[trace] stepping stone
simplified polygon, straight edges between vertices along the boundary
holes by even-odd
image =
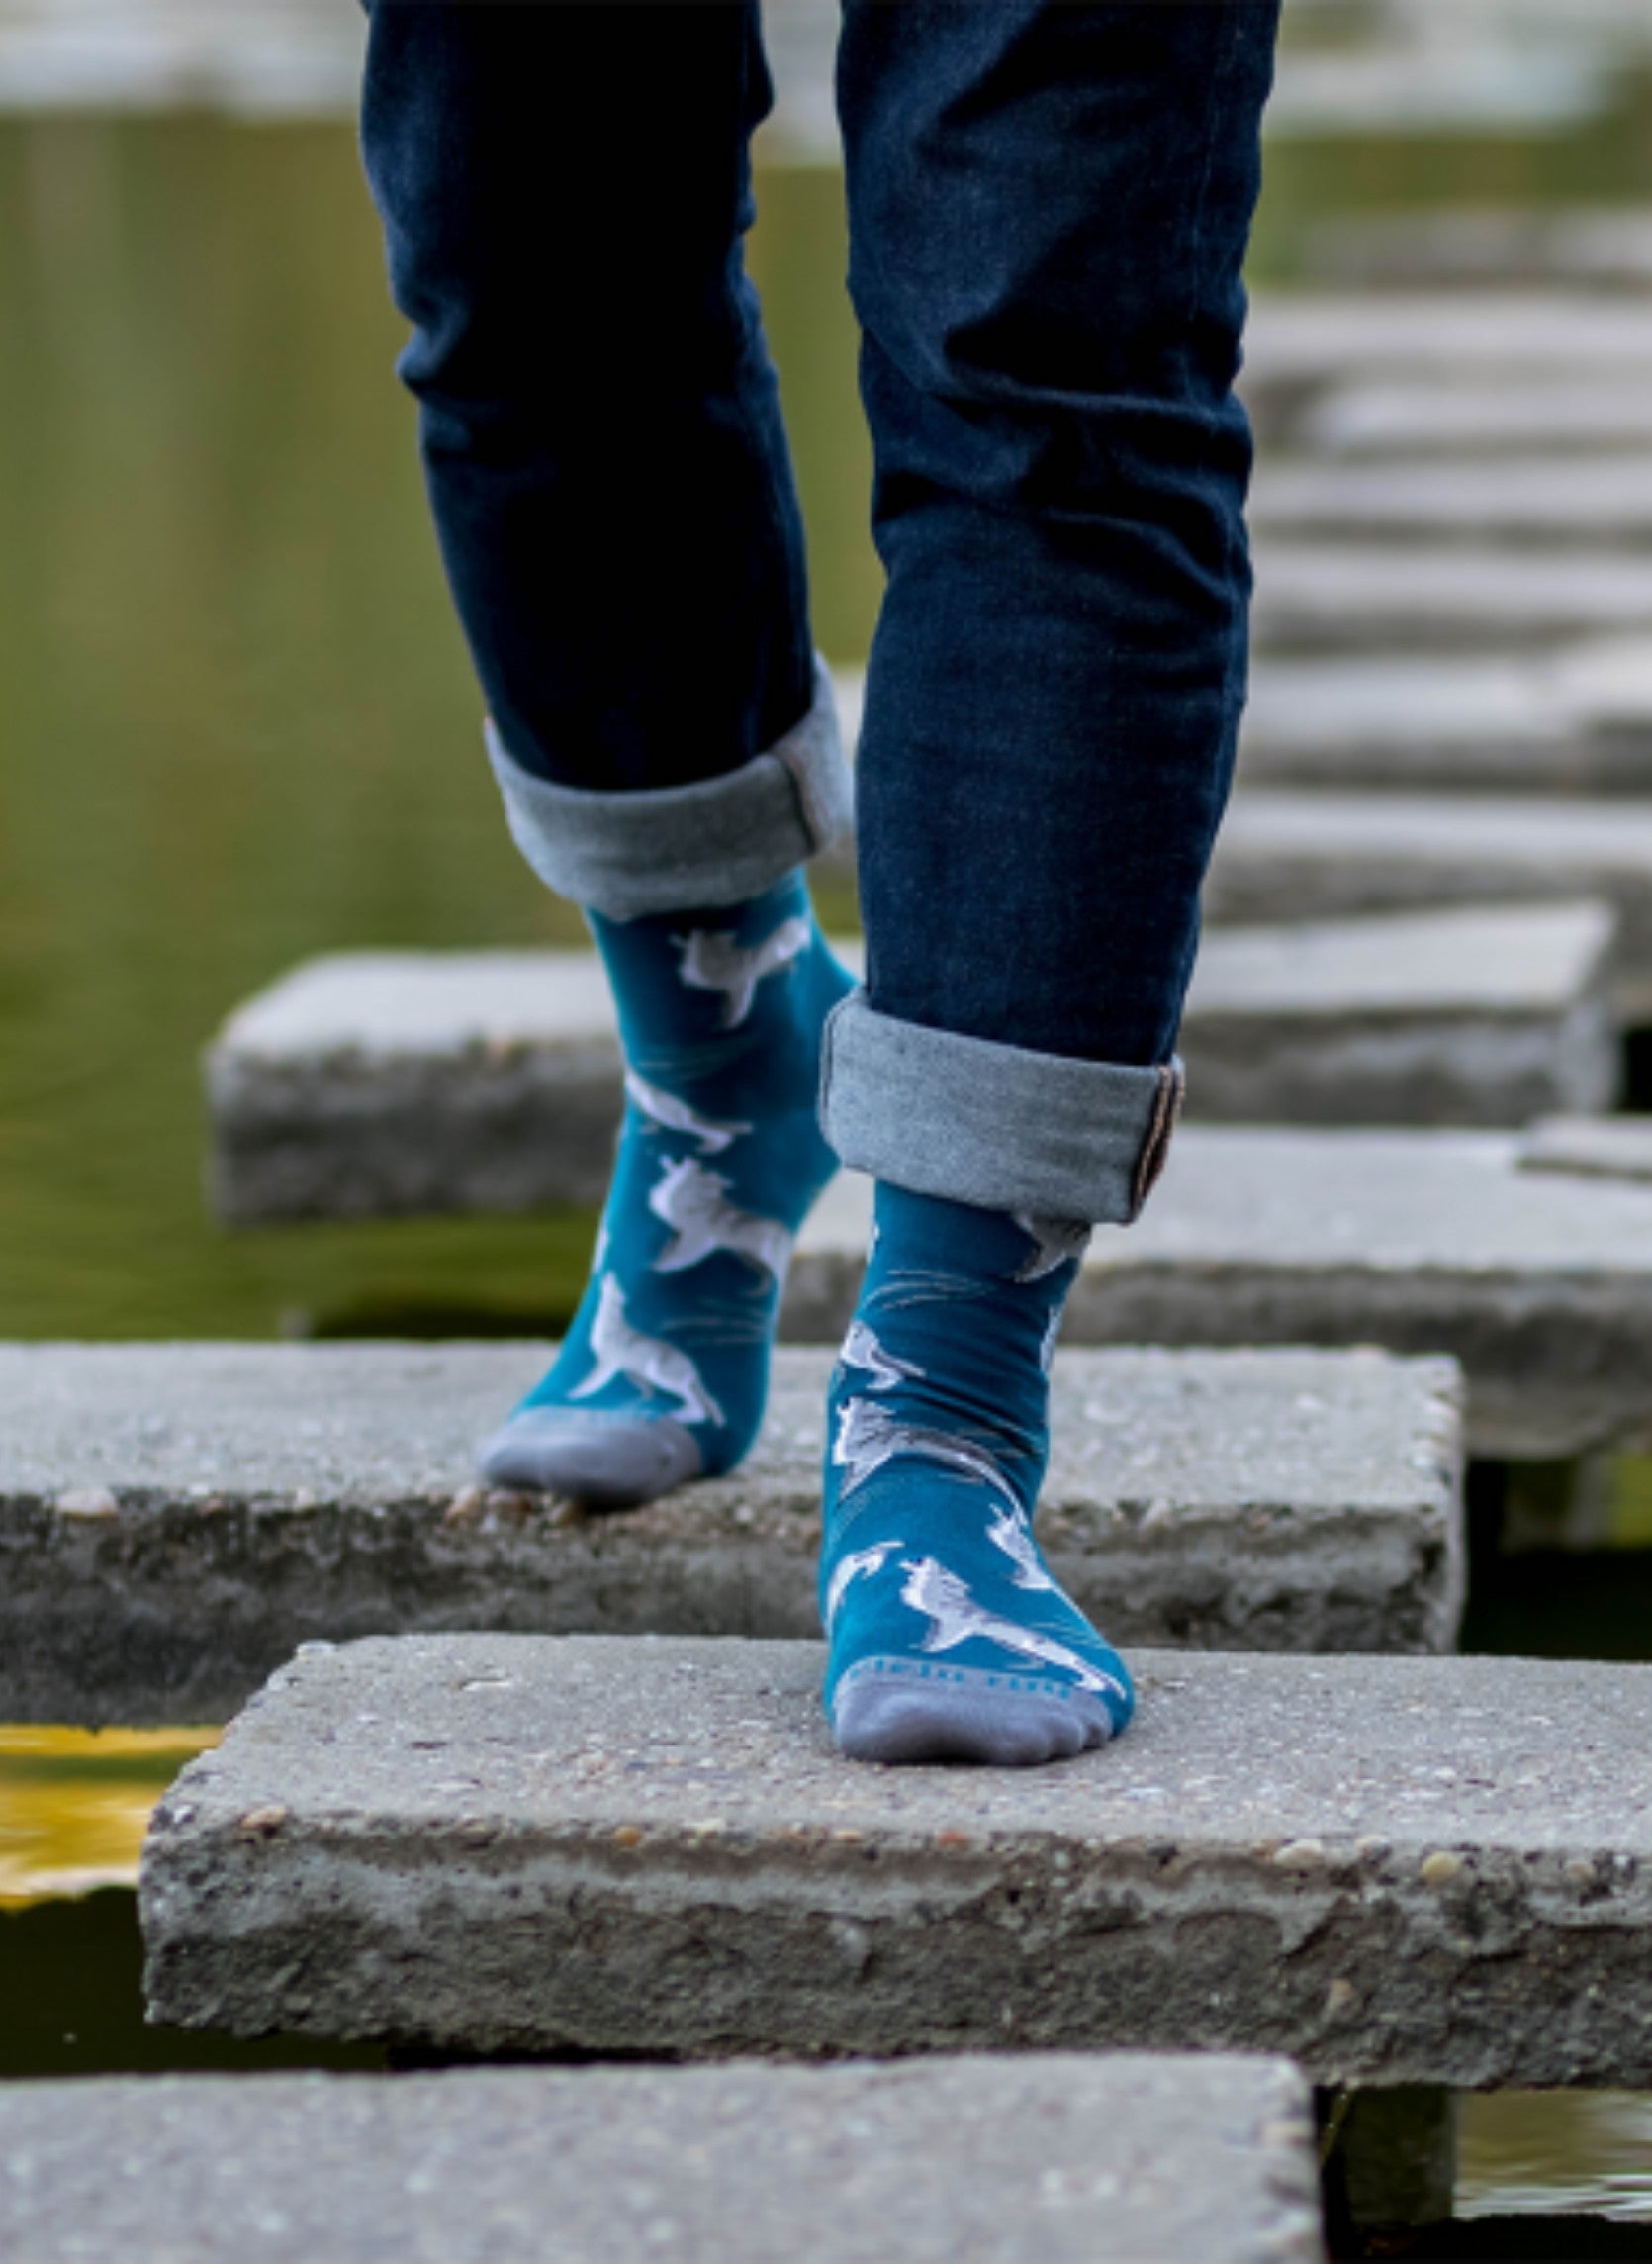
[[[1592,1094],[1594,1109],[1609,1108],[1618,1088],[1621,1060],[1606,994],[1616,921],[1603,905],[1443,912],[1410,917],[1220,931],[1210,936],[1196,968],[1181,1047],[1188,1071],[1190,1110],[1198,1121],[1430,1125],[1519,1124],[1542,1112],[1546,1094]]]
[[[1641,1116],[1593,1118],[1557,1117],[1532,1125],[1521,1145],[1520,1162],[1523,1170],[1587,1178],[1652,1183],[1652,1118]]]
[[[1422,657],[1388,655],[1265,660],[1254,671],[1243,733],[1239,772],[1241,784],[1348,788],[1368,791],[1652,795],[1652,638],[1623,638],[1526,656]]]
[[[1532,550],[1395,542],[1283,541],[1275,537],[1258,544],[1253,627],[1258,648],[1265,651],[1349,652],[1519,650],[1602,635],[1652,630],[1652,557],[1541,546]]]
[[[1519,1133],[1254,1129],[1188,1126],[1173,1141],[1164,1178],[1136,1227],[1097,1233],[1066,1312],[1064,1344],[1383,1344],[1398,1352],[1454,1354],[1467,1373],[1470,1451],[1512,1460],[1562,1459],[1598,1450],[1645,1451],[1652,1446],[1652,1186],[1524,1172]],[[818,1341],[835,1333],[853,1306],[870,1220],[870,1182],[846,1174],[830,1189],[801,1236],[783,1316],[789,1333]]]
[[[474,1483],[472,1449],[548,1362],[545,1345],[214,1345],[0,1346],[0,1719],[103,1723],[225,1719],[304,1640],[433,1629],[788,1636],[818,1633],[815,1588],[827,1351],[782,1351],[763,1439],[741,1471],[622,1515],[588,1518]],[[1460,1381],[1452,1363],[1336,1352],[1062,1352],[1055,1365],[1055,1441],[1039,1527],[1057,1571],[1109,1630],[1136,1642],[1322,1650],[1450,1649],[1462,1591]]]
[[[214,1208],[229,1223],[426,1212],[507,1211],[603,1199],[621,1108],[621,1064],[606,984],[593,953],[347,953],[311,961],[239,1009],[214,1044],[207,1060]],[[1183,1045],[1204,1115],[1269,1115],[1282,1119],[1515,1123],[1541,1112],[1608,1107],[1616,1085],[1615,1044],[1603,1003],[1611,915],[1588,907],[1462,917],[1441,931],[1423,923],[1207,938]]]
[[[1250,519],[1260,546],[1275,538],[1288,541],[1397,539],[1415,542],[1501,543],[1540,541],[1642,548],[1652,539],[1652,453],[1564,455],[1348,464],[1275,458],[1262,462],[1251,494]]]
[[[1256,791],[1237,796],[1219,839],[1206,900],[1209,917],[1230,922],[1312,920],[1458,903],[1594,898],[1614,904],[1619,916],[1618,953],[1612,987],[1617,1015],[1628,1026],[1652,1019],[1652,801],[1604,802],[1558,798]]]
[[[593,951],[342,953],[304,963],[233,1014],[206,1056],[206,1081],[212,1136],[211,1198],[219,1216],[233,1224],[424,1212],[509,1212],[547,1205],[599,1203],[605,1195],[622,1106],[621,1064],[611,999],[599,960]],[[860,946],[839,941],[839,952],[855,965]]]
[[[337,1218],[428,1211],[515,1211],[554,1201],[595,1205],[605,1193],[619,1114],[618,1056],[612,1004],[599,961],[594,952],[347,953],[310,961],[257,996],[231,1018],[206,1056],[206,1083],[213,1137],[210,1195],[220,1217],[237,1224],[310,1216]]]
[[[875,2055],[979,2049],[1239,2050],[1288,2054],[1319,2084],[1648,2087],[1652,2073],[1652,1667],[1524,1660],[1136,1654],[1142,1712],[1118,1745],[1041,1770],[876,1769],[832,1752],[820,1705],[821,1647],[701,1640],[466,1636],[382,1639],[299,1656],[156,1809],[139,1877],[150,2018],[192,2028],[402,2039],[461,2050]]]
[[[1574,377],[1500,384],[1353,382],[1314,399],[1292,425],[1287,442],[1294,452],[1347,459],[1425,456],[1478,457],[1494,452],[1636,450],[1652,447],[1652,395],[1642,383]]]
[[[1400,217],[1342,217],[1319,225],[1309,234],[1308,260],[1317,280],[1326,285],[1363,286],[1582,284],[1641,289],[1652,286],[1652,218],[1643,207],[1549,211],[1486,207],[1442,209]]]
[[[1461,382],[1483,373],[1494,381],[1542,373],[1571,379],[1580,370],[1633,378],[1652,373],[1652,302],[1556,291],[1444,293],[1369,292],[1258,293],[1253,300],[1247,333],[1245,391],[1255,399],[1301,390],[1351,374],[1367,379],[1386,371],[1412,378],[1448,375]]]
[[[331,2264],[394,2256],[417,2264],[600,2264],[658,2254],[686,2264],[844,2264],[898,2254],[984,2264],[1320,2264],[1324,2256],[1312,2104],[1304,2078],[1278,2058],[1063,2055],[939,2057],[911,2065],[805,2067],[471,2069],[384,2078],[278,2075],[13,2083],[0,2088],[0,2250],[18,2264],[82,2264],[94,2256],[137,2264]]]

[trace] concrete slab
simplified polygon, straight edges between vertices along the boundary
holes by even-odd
[[[209,1194],[217,1215],[231,1224],[437,1212],[514,1211],[547,1205],[599,1203],[605,1194],[622,1107],[621,1062],[611,1000],[598,958],[588,950],[350,952],[303,963],[233,1013],[208,1050],[204,1067],[210,1128]],[[838,938],[835,946],[850,966],[860,967],[860,943]]]
[[[1505,794],[1652,795],[1652,639],[1632,637],[1588,642],[1536,655],[1442,656],[1385,655],[1263,659],[1254,670],[1240,752],[1240,784],[1344,788],[1389,792],[1442,791]]]
[[[1283,541],[1275,537],[1258,544],[1253,628],[1258,648],[1267,651],[1454,651],[1522,650],[1609,633],[1646,632],[1652,624],[1652,559],[1635,554],[1540,546],[1524,551],[1506,548],[1388,542]]]
[[[207,1056],[212,1198],[229,1223],[447,1211],[506,1211],[602,1199],[622,1104],[620,1055],[605,984],[593,953],[536,952],[336,954],[304,965],[234,1013]],[[1282,1119],[1517,1123],[1537,1112],[1609,1107],[1617,1070],[1604,984],[1611,916],[1594,908],[1533,913],[1478,915],[1438,933],[1425,925],[1207,939],[1185,1042],[1206,1116],[1254,1116],[1259,1092]],[[859,966],[859,944],[842,943],[843,957]]]
[[[1439,456],[1474,458],[1496,453],[1631,450],[1652,448],[1652,397],[1642,383],[1578,376],[1514,382],[1350,382],[1316,398],[1306,406],[1285,438],[1291,450],[1339,459]]]
[[[1652,287],[1652,218],[1643,207],[1543,210],[1497,207],[1451,207],[1398,217],[1342,217],[1320,224],[1309,234],[1308,264],[1321,285],[1414,289],[1418,285],[1589,286],[1641,290]]]
[[[389,2079],[312,2075],[85,2081],[0,2087],[0,2249],[12,2264],[84,2264],[91,2256],[153,2264],[323,2264],[392,2256],[413,2264],[604,2264],[655,2253],[697,2264],[884,2264],[894,2243],[902,2259],[1020,2264],[1317,2264],[1323,2258],[1311,2104],[1304,2078],[1277,2058],[999,2054],[888,2066],[463,2070]]]
[[[431,1629],[813,1636],[827,1352],[782,1351],[764,1436],[741,1471],[622,1516],[594,1517],[475,1486],[471,1448],[543,1369],[552,1348],[534,1345],[0,1345],[0,1719],[102,1723],[224,1719],[304,1640]],[[1331,1353],[1059,1352],[1054,1375],[1055,1441],[1039,1527],[1059,1575],[1110,1630],[1134,1642],[1326,1650],[1451,1648],[1462,1594],[1460,1379],[1450,1362]]]
[[[1652,373],[1652,302],[1638,299],[1611,300],[1587,292],[1515,291],[1447,294],[1374,291],[1255,294],[1247,333],[1245,387],[1253,396],[1309,387],[1351,372],[1366,378],[1385,372],[1413,377],[1448,373],[1460,380],[1482,372],[1497,380],[1514,372],[1572,377],[1581,369],[1625,376]]]
[[[1213,932],[1197,966],[1180,1046],[1189,1071],[1189,1112],[1198,1121],[1432,1125],[1516,1125],[1543,1111],[1546,1094],[1592,1094],[1594,1108],[1610,1107],[1619,1086],[1620,1049],[1607,994],[1617,920],[1604,905],[1520,907]]]
[[[1119,1745],[1059,1766],[1021,1771],[870,1768],[832,1752],[819,1703],[820,1647],[681,1640],[471,1637],[382,1639],[298,1658],[159,1804],[144,1851],[139,1891],[150,2017],[181,2026],[413,2039],[467,2049],[885,2054],[993,2047],[1254,2050],[1289,2054],[1319,2083],[1646,2086],[1652,2075],[1652,1668],[1508,1659],[1308,1659],[1140,1652],[1141,1717]]]
[[[597,1203],[605,1191],[619,1110],[613,1010],[599,962],[592,952],[350,953],[308,961],[232,1015],[206,1055],[205,1079],[213,1135],[209,1177],[213,1207],[229,1223],[308,1216],[346,1217],[439,1209],[522,1209],[544,1202],[550,1185],[564,1202]]]
[[[1620,918],[1613,988],[1617,1016],[1630,1024],[1652,1019],[1652,802],[1514,797],[1255,791],[1235,798],[1218,844],[1206,899],[1208,916],[1227,923],[1310,920],[1455,904],[1595,898],[1613,904]]]
[[[1652,1187],[1522,1172],[1520,1134],[1185,1127],[1174,1140],[1164,1178],[1137,1227],[1097,1233],[1067,1310],[1066,1344],[1382,1344],[1400,1352],[1453,1354],[1468,1375],[1468,1437],[1474,1453],[1519,1460],[1565,1458],[1597,1450],[1652,1447]],[[832,1334],[853,1306],[870,1219],[869,1181],[847,1175],[836,1181],[801,1236],[783,1316],[789,1333],[817,1341]]]
[[[1652,1118],[1629,1116],[1599,1118],[1556,1117],[1531,1126],[1519,1150],[1521,1167],[1528,1172],[1558,1173],[1578,1177],[1652,1183]]]
[[[1652,539],[1652,453],[1615,451],[1599,453],[1347,463],[1266,457],[1257,471],[1249,513],[1259,545],[1269,541],[1399,539],[1413,542],[1495,543],[1566,542],[1643,550]]]

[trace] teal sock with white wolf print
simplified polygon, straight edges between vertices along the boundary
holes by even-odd
[[[1061,1314],[1088,1229],[980,1210],[878,1183],[872,1250],[856,1316],[843,1347],[830,1393],[820,1603],[829,1646],[825,1702],[838,1745],[853,1759],[888,1762],[962,1760],[1025,1766],[1072,1754],[1122,1732],[1134,1711],[1125,1664],[1051,1576],[1031,1531],[1048,1453],[1048,1375]]]
[[[821,1035],[827,1013],[853,986],[815,925],[803,877],[796,873],[740,906],[617,921],[588,914],[614,992],[625,1064],[626,1110],[590,1282],[555,1364],[480,1453],[490,1482],[561,1493],[599,1509],[632,1506],[694,1476],[730,1470],[750,1447],[762,1420],[776,1315],[795,1233],[837,1165],[815,1121]]]

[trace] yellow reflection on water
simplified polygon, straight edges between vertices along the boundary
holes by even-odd
[[[148,1815],[187,1760],[216,1744],[222,1732],[216,1727],[90,1731],[57,1727],[0,1726],[0,1902],[12,1903],[82,1894],[104,1886],[133,1885]]]
[[[1529,2213],[1548,2215],[1588,2214],[1622,2221],[1652,2221],[1652,2096],[1616,2092],[1549,2091],[1475,2095],[1464,2100],[1455,2212],[1461,2217]]]

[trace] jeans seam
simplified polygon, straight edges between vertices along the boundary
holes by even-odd
[[[1207,111],[1205,141],[1198,181],[1192,205],[1185,262],[1190,296],[1187,310],[1190,319],[1196,313],[1200,292],[1200,271],[1211,183],[1214,172],[1223,103],[1237,64],[1238,53],[1244,35],[1240,12],[1245,0],[1222,0],[1233,12],[1233,23],[1219,68],[1213,75]]]
[[[790,657],[795,671],[812,686],[813,643],[808,619],[807,587],[789,541],[785,518],[780,505],[776,472],[762,419],[753,411],[751,387],[773,375],[766,347],[761,362],[757,359],[763,339],[761,299],[746,270],[744,231],[737,237],[738,277],[752,292],[756,305],[756,321],[747,325],[735,276],[726,262],[720,284],[726,312],[742,344],[733,376],[734,401],[754,463],[761,465],[763,506],[775,556],[784,575],[793,646]],[[751,72],[750,40],[742,54],[742,115],[744,119]],[[740,149],[750,188],[750,134],[748,130]],[[804,708],[786,728],[791,729],[809,713],[807,693]],[[751,35],[761,40],[761,29]]]

